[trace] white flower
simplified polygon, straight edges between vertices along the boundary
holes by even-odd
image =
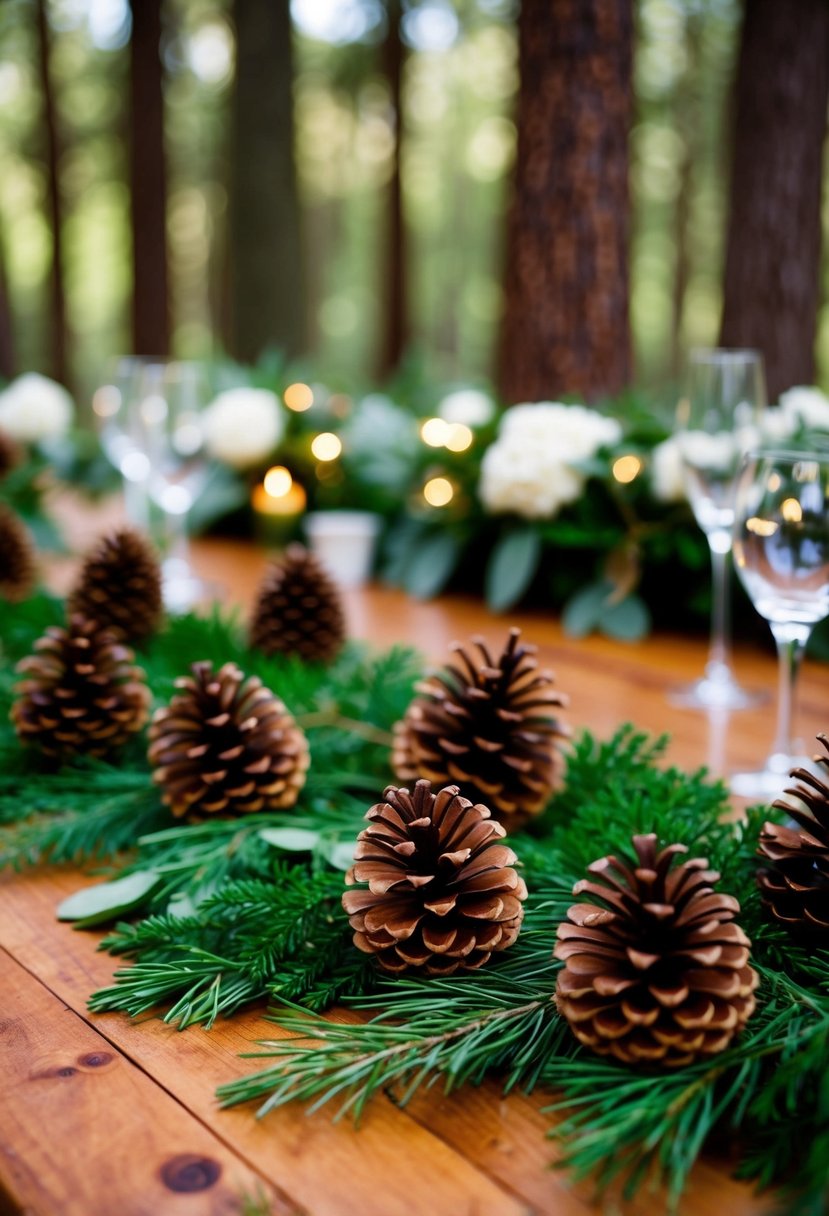
[[[742,446],[734,432],[730,431],[722,431],[713,433],[699,430],[688,430],[680,433],[677,437],[682,457],[689,466],[707,470],[726,473],[732,468],[739,456]]]
[[[818,430],[829,430],[829,398],[821,391],[815,387],[797,386],[790,389],[780,395],[780,407],[787,415],[811,428]]]
[[[498,438],[484,454],[479,491],[484,506],[491,512],[513,512],[530,519],[552,518],[562,506],[577,499],[583,491],[587,476],[573,465],[594,456],[600,447],[618,442],[622,433],[619,423],[583,406],[554,403],[516,405],[507,411],[502,421]]]
[[[496,407],[492,398],[485,392],[472,388],[455,390],[443,398],[438,408],[438,414],[445,422],[473,427],[486,425],[494,416]]]
[[[763,440],[772,443],[778,443],[787,441],[798,427],[797,417],[792,410],[788,411],[782,408],[772,407],[762,411],[760,416],[761,420],[760,432]]]
[[[221,392],[205,409],[203,417],[204,436],[208,452],[217,459],[235,468],[245,468],[267,458],[280,441],[285,429],[284,416],[277,396],[269,390],[247,387],[239,387]]]
[[[67,390],[56,382],[37,373],[26,373],[14,380],[0,395],[0,428],[13,438],[24,443],[33,443],[62,436],[70,427],[74,412],[74,402]]]
[[[676,436],[672,436],[654,447],[651,457],[650,476],[654,496],[661,502],[680,502],[686,497],[681,446]]]

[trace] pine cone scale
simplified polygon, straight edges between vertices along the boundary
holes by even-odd
[[[272,565],[263,578],[257,598],[250,630],[251,644],[266,654],[297,654],[304,662],[331,663],[345,643],[345,616],[339,591],[316,558],[300,545],[290,545],[286,551],[281,562]]]
[[[143,641],[156,632],[163,612],[160,565],[157,557],[146,539],[132,528],[123,528],[103,537],[85,558],[78,580],[68,597],[68,612],[80,614],[111,630],[115,634],[134,643]]]

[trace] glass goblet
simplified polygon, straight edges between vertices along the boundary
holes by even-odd
[[[206,484],[208,471],[204,448],[203,411],[209,397],[209,385],[204,367],[198,363],[169,360],[149,359],[141,361],[136,373],[136,381],[130,411],[130,432],[135,438],[136,447],[148,463],[147,489],[151,500],[161,512],[164,528],[161,546],[164,553],[162,565],[165,604],[173,612],[185,611],[204,598],[209,589],[194,573],[190,564],[187,525],[187,514]]]
[[[674,704],[688,708],[741,709],[761,702],[766,698],[742,688],[733,674],[730,653],[729,558],[731,552],[735,477],[743,451],[756,445],[766,399],[762,355],[752,350],[698,349],[690,352],[686,395],[677,408],[678,435],[687,495],[697,521],[709,542],[712,572],[712,608],[709,652],[703,676],[684,688],[673,690],[668,697]]]
[[[797,677],[802,656],[813,626],[829,613],[829,453],[767,451],[747,455],[738,478],[735,503],[734,556],[737,572],[759,614],[768,621],[777,647],[779,662],[779,686],[776,733],[771,753],[760,771],[736,774],[731,781],[732,792],[747,798],[768,800],[780,795],[791,768],[808,763],[808,759],[793,754],[792,727]]]
[[[93,395],[92,404],[102,448],[109,461],[122,475],[125,511],[128,521],[144,532],[150,531],[150,513],[147,486],[150,473],[150,461],[142,449],[134,405],[143,360],[136,357],[117,357],[110,363],[102,382]]]

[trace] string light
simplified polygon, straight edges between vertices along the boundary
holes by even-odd
[[[452,452],[462,452],[467,450],[471,446],[474,437],[471,428],[465,424],[461,423],[454,423],[449,426],[449,434],[445,441],[445,447]]]
[[[284,390],[283,397],[286,406],[294,412],[303,412],[309,409],[314,403],[314,395],[310,386],[301,382],[297,382],[290,385]]]
[[[317,435],[311,443],[311,451],[315,458],[323,463],[335,460],[339,457],[342,451],[342,443],[338,436],[331,432],[324,432]]]
[[[293,483],[293,479],[289,470],[283,466],[274,466],[266,472],[263,481],[264,488],[269,497],[280,498],[290,493]]]
[[[781,504],[781,513],[785,521],[793,523],[798,523],[802,521],[803,515],[801,504],[796,498],[785,498]]]
[[[615,460],[612,466],[612,474],[615,479],[622,484],[629,484],[637,477],[642,467],[642,462],[639,457],[632,454],[628,454],[620,457]]]
[[[431,447],[442,447],[446,445],[451,431],[450,425],[440,418],[436,417],[427,420],[421,425],[420,432],[422,440]]]
[[[455,492],[454,487],[447,478],[439,476],[428,480],[423,487],[423,497],[430,506],[439,508],[447,505],[452,501]]]

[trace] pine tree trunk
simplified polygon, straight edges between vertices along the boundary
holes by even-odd
[[[130,167],[133,246],[133,354],[167,356],[170,348],[170,334],[166,224],[166,164],[164,136],[163,73],[161,58],[161,0],[131,0],[132,26],[130,76]]]
[[[820,271],[822,158],[829,90],[829,4],[823,0],[746,0],[736,88],[735,126],[721,334],[721,345],[758,348],[764,355],[770,401],[790,386],[812,383]]]
[[[378,369],[381,378],[387,377],[399,366],[409,339],[409,325],[407,312],[406,235],[403,207],[401,160],[403,133],[402,83],[405,58],[400,32],[402,5],[400,0],[387,0],[387,31],[382,54],[384,73],[389,90],[394,132],[393,165],[387,189],[387,213],[386,246],[381,262],[384,279],[381,293],[383,330]]]
[[[675,129],[682,143],[682,148],[678,169],[678,183],[674,213],[675,259],[672,299],[670,366],[675,379],[681,375],[684,359],[683,320],[687,290],[691,274],[691,248],[690,236],[692,201],[695,178],[695,168],[700,149],[699,71],[700,67],[701,14],[687,9],[684,19],[684,39],[685,67],[676,91],[675,102]]]
[[[16,373],[16,366],[13,329],[13,323],[6,268],[5,252],[2,238],[0,235],[0,377],[5,380],[11,380]]]
[[[51,234],[51,262],[49,280],[49,338],[51,375],[61,383],[68,384],[68,341],[65,292],[63,270],[63,212],[60,188],[61,143],[50,66],[51,41],[45,0],[36,0],[36,17],[38,40],[38,64],[41,88],[44,148],[47,171],[47,208]]]
[[[632,0],[523,0],[519,22],[519,61],[521,77],[517,116],[518,142],[514,193],[508,224],[504,310],[499,361],[499,387],[505,401],[538,400],[572,393],[590,399],[624,388],[631,375],[628,260],[629,206],[627,139],[632,109]]]
[[[306,346],[305,293],[298,195],[294,151],[292,35],[289,0],[235,0],[233,8],[237,39],[237,61],[232,124],[230,236],[229,245],[230,323],[229,342],[231,353],[242,362],[255,362],[265,349],[272,346],[291,356],[303,352]]]

